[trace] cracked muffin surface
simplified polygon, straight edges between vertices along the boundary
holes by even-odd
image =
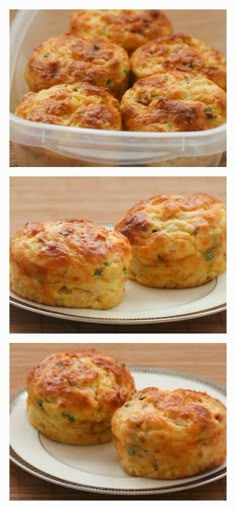
[[[27,379],[27,411],[30,422],[33,426],[47,437],[56,441],[68,444],[94,444],[107,442],[111,440],[111,418],[114,411],[126,401],[135,390],[133,377],[127,368],[108,355],[92,350],[83,350],[72,352],[61,352],[50,355],[30,370]]]
[[[226,453],[226,407],[221,401],[204,392],[187,389],[164,390],[154,387],[149,387],[137,392],[122,406],[114,414],[112,420],[112,429],[114,442],[122,467],[129,475],[160,479],[177,479],[195,475],[216,467],[225,461]]]
[[[226,58],[221,52],[211,47],[206,43],[202,41],[185,34],[180,33],[152,40],[145,44],[134,52],[131,57],[131,68],[136,80],[147,77],[154,74],[160,70],[168,71],[175,68],[185,71],[189,70],[194,73],[199,73],[199,72],[215,83],[224,90],[226,90]]]
[[[131,248],[127,239],[122,235],[87,220],[71,219],[66,219],[53,222],[29,222],[12,237],[10,245],[10,278],[11,290],[24,298],[49,305],[79,308],[108,309],[116,305],[123,299],[131,253]]]
[[[25,71],[25,78],[30,90],[36,92],[60,84],[72,84],[81,80],[85,80],[93,85],[101,87],[105,87],[115,96],[120,98],[126,89],[128,89],[130,64],[127,52],[121,47],[113,43],[96,38],[92,39],[88,39],[81,37],[76,37],[70,34],[64,34],[58,37],[52,37],[40,44],[33,52],[27,64]]]
[[[190,72],[174,69],[167,72],[163,70],[151,76],[139,80],[128,90],[124,94],[121,101],[121,111],[124,129],[128,131],[172,132],[195,131],[200,131],[218,127],[226,122],[226,93],[213,82],[209,80],[203,75],[196,75]]]
[[[127,237],[132,247],[132,257],[129,269],[129,278],[151,287],[168,288],[181,288],[198,286],[210,281],[226,270],[226,213],[224,204],[217,198],[204,194],[197,193],[192,195],[181,196],[175,195],[160,195],[141,201],[128,210],[116,224],[115,229]]]
[[[123,10],[116,9],[114,10],[79,10],[74,12],[71,17],[70,24],[70,32],[76,36],[91,37],[98,37],[108,41],[111,41],[125,48],[130,53],[149,40],[154,38],[171,34],[173,30],[172,23],[164,12],[159,10],[131,10],[127,9]]]

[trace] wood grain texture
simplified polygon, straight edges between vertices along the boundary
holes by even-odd
[[[123,344],[115,343],[98,343],[94,344],[88,343],[67,343],[42,344],[38,343],[31,344],[27,343],[10,345],[10,366],[11,396],[25,387],[25,379],[29,369],[47,355],[53,352],[75,350],[83,348],[95,348],[100,351],[108,353],[128,365],[137,365],[173,369],[206,378],[224,386],[226,382],[226,345],[222,343],[189,344],[177,343],[153,343],[127,343]],[[12,464],[10,476],[10,500],[116,500],[117,497],[82,492],[52,485],[36,478]],[[226,481],[222,479],[211,484],[189,490],[167,495],[133,497],[129,499],[164,500],[226,500]],[[118,499],[128,499],[122,496]]]
[[[141,199],[146,199],[155,194],[186,194],[196,192],[205,192],[214,195],[226,203],[226,179],[221,177],[107,177],[12,177],[10,181],[10,225],[11,235],[27,221],[48,220],[54,220],[60,218],[81,218],[90,219],[99,223],[115,223],[129,207]],[[102,333],[115,332],[148,332],[213,333],[224,333],[226,329],[226,314],[222,313],[207,317],[175,323],[138,326],[100,325],[60,320],[28,312],[12,307],[11,312],[11,333],[66,332],[98,332]]]

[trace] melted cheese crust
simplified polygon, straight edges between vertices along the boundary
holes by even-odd
[[[10,249],[11,281],[11,289],[22,297],[48,305],[85,308],[106,309],[114,306],[122,300],[124,293],[131,253],[131,248],[127,239],[122,235],[116,232],[110,231],[89,221],[69,219],[43,223],[28,223],[12,237]]]
[[[68,352],[62,352],[50,355],[36,366],[31,369],[27,378],[27,390],[28,394],[27,405],[28,416],[32,425],[50,439],[69,444],[93,444],[111,441],[111,419],[113,412],[131,396],[135,390],[134,380],[128,369],[109,356],[91,349],[90,351]]]
[[[132,247],[132,258],[129,270],[129,277],[145,285],[153,287],[180,288],[197,286],[213,279],[219,274],[225,271],[226,263],[226,214],[224,204],[219,200],[206,194],[195,194],[187,196],[174,196],[162,195],[153,197],[148,200],[140,202],[132,207],[115,225],[115,229],[127,237]]]
[[[176,479],[197,474],[220,465],[225,460],[226,452],[226,409],[223,403],[203,392],[184,389],[168,390],[164,391],[158,388],[150,387],[136,393],[119,409],[114,414],[112,420],[112,429],[114,441],[123,468],[129,475],[160,479]]]

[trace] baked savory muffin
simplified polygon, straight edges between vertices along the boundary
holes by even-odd
[[[143,79],[138,80],[130,89],[125,92],[121,102],[121,110],[124,129],[131,131],[149,131],[168,132],[199,131],[214,128],[226,122],[226,93],[213,82],[209,80],[203,75],[196,75],[188,71],[175,70],[161,71],[156,74]]]
[[[156,37],[160,37],[171,34],[173,30],[172,24],[166,15],[161,10],[122,10],[116,9],[114,10],[79,10],[74,12],[71,18],[70,27],[70,32],[76,36],[91,37],[98,37],[115,43],[123,47],[130,53],[149,40]]]
[[[182,288],[199,286],[213,279],[218,275],[225,271],[226,261],[226,214],[224,205],[221,201],[206,194],[195,194],[188,196],[168,196],[162,195],[153,197],[148,200],[139,202],[130,209],[116,225],[115,229],[127,237],[132,247],[132,259],[129,268],[129,277],[147,286],[161,288]]]
[[[132,398],[115,412],[112,418],[112,429],[114,440],[123,469],[130,475],[159,479],[176,479],[195,475],[216,467],[224,462],[226,454],[226,408],[222,402],[203,392],[184,389],[168,390],[164,391],[157,388],[151,387],[135,393]]]
[[[118,304],[123,298],[128,266],[130,261],[131,248],[127,239],[119,233],[109,230],[90,221],[73,219],[51,222],[29,222],[12,237],[10,248],[11,290],[24,298],[49,305],[71,307],[101,309],[108,309]]]
[[[37,93],[29,92],[25,95],[16,110],[15,114],[24,119],[37,122],[67,126],[109,130],[121,130],[121,117],[119,103],[106,89],[94,86],[86,82],[82,81],[72,85],[63,84],[54,86],[48,89],[44,89]]]
[[[28,394],[27,405],[28,417],[33,426],[49,438],[62,443],[82,445],[102,443],[111,441],[111,419],[113,412],[130,397],[135,390],[135,384],[130,371],[110,356],[91,350],[92,351],[65,352],[50,355],[30,371],[27,378],[27,390]]]
[[[124,92],[128,88],[129,80],[129,72],[130,66],[128,54],[124,49],[117,45],[100,39],[91,39],[79,38],[69,34],[65,34],[58,37],[52,37],[42,43],[33,51],[25,70],[25,78],[30,90],[35,92],[62,83],[72,84],[84,79],[93,85],[107,87],[114,96],[120,98]]]
[[[131,66],[132,72],[136,80],[147,77],[156,73],[160,70],[168,71],[175,68],[186,71],[189,70],[196,73],[200,72],[226,91],[226,60],[224,55],[217,50],[212,48],[204,42],[185,34],[174,34],[167,37],[152,40],[136,50],[131,57]]]

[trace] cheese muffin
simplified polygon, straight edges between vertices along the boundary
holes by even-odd
[[[174,34],[167,37],[152,40],[145,44],[134,52],[131,57],[131,66],[132,72],[136,80],[147,77],[156,73],[160,70],[168,71],[175,68],[185,71],[190,70],[195,73],[201,73],[220,87],[226,91],[226,60],[224,55],[219,51],[212,48],[204,42],[185,34]]]
[[[29,92],[25,95],[15,111],[17,116],[30,121],[66,126],[105,130],[121,130],[121,118],[119,102],[106,89],[94,86],[86,82],[81,81],[71,85],[64,84],[51,87],[51,88],[42,90],[37,93]]]
[[[124,49],[117,45],[97,38],[91,39],[87,39],[80,37],[76,37],[70,34],[64,34],[58,37],[52,37],[40,44],[33,52],[29,60],[25,70],[25,78],[30,90],[36,92],[53,86],[59,84],[73,84],[81,80],[85,80],[94,85],[101,87],[105,87],[115,96],[120,98],[129,85],[129,74],[130,66],[128,54]]]
[[[213,82],[209,80],[203,75],[196,75],[188,71],[184,72],[179,70],[174,69],[167,72],[163,70],[153,75],[143,79],[138,80],[123,96],[121,103],[121,111],[124,130],[132,131],[173,132],[200,131],[217,127],[226,122],[226,93]]]
[[[226,263],[226,214],[224,204],[219,200],[206,194],[194,194],[187,196],[162,195],[153,197],[148,200],[140,202],[132,207],[115,226],[115,230],[126,236],[132,247],[132,259],[129,268],[129,278],[135,280],[144,285],[160,288],[183,288],[199,286],[213,279],[225,271]]]
[[[115,445],[123,468],[129,475],[160,479],[177,479],[195,475],[216,467],[224,462],[226,454],[226,409],[223,403],[204,392],[185,389],[168,390],[164,391],[154,387],[149,387],[137,392],[121,407],[115,412],[112,418],[112,429]]]
[[[10,247],[11,290],[24,298],[48,305],[67,307],[101,309],[108,309],[118,304],[123,299],[131,253],[131,248],[127,239],[119,233],[109,230],[90,221],[75,219],[66,219],[53,222],[30,222],[14,234],[11,240]]]
[[[87,445],[107,442],[111,440],[111,417],[115,410],[131,397],[135,389],[135,384],[132,376],[128,369],[111,357],[93,350],[88,351],[70,352],[62,352],[50,355],[40,363],[31,369],[27,378],[27,410],[30,423],[39,431],[49,438],[62,443],[78,445]]]
[[[123,47],[130,53],[143,44],[156,37],[161,37],[173,33],[173,28],[171,22],[165,14],[159,10],[122,10],[116,9],[114,10],[81,10],[75,11],[71,17],[70,26],[70,32],[76,36],[91,37],[98,37],[117,44]]]

